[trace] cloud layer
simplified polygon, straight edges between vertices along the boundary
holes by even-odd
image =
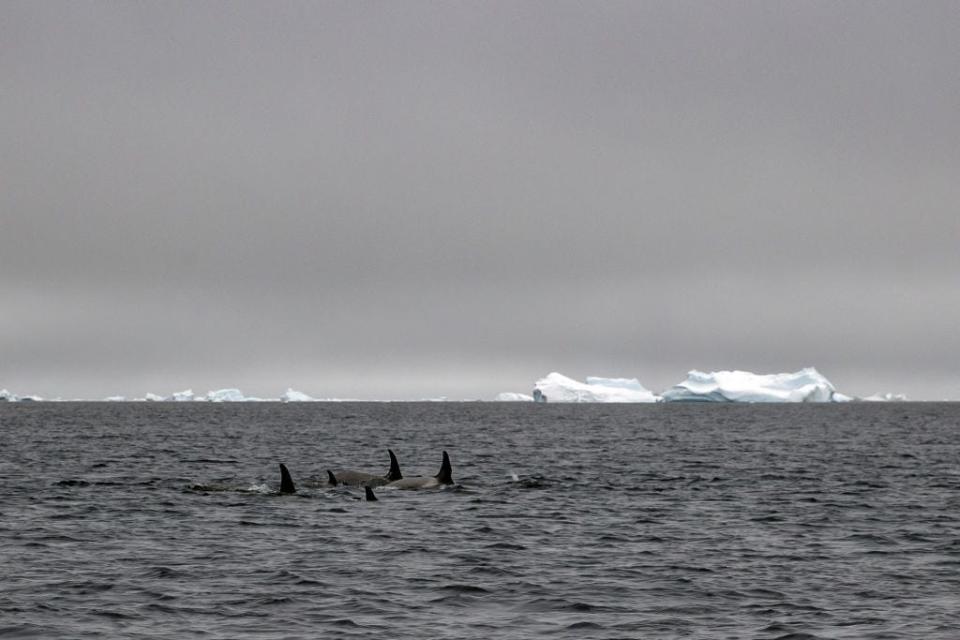
[[[956,4],[703,3],[485,3],[455,4],[288,3],[234,5],[67,3],[4,3],[0,23],[0,295],[0,385],[46,395],[99,395],[239,385],[261,395],[293,384],[315,396],[388,397],[475,397],[527,386],[544,372],[638,376],[649,388],[666,388],[692,367],[782,371],[813,364],[846,392],[903,391],[916,398],[960,397],[960,295],[960,182],[959,9]]]

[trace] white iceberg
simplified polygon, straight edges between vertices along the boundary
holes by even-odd
[[[909,400],[905,394],[884,393],[876,393],[872,395],[862,398],[863,401],[870,402],[905,402]]]
[[[210,402],[243,402],[248,400],[238,388],[227,388],[223,389],[209,391],[206,396],[206,400]]]
[[[0,389],[0,401],[17,402],[19,398],[17,395],[11,392],[6,389]]]
[[[187,402],[194,401],[195,397],[192,389],[188,389],[180,392],[176,392],[172,394],[172,400],[176,402]]]
[[[288,388],[285,393],[281,396],[280,400],[284,402],[304,402],[315,401],[315,399],[304,393]]]
[[[663,393],[663,400],[669,402],[685,401],[720,402],[832,402],[836,391],[832,383],[813,368],[809,367],[794,373],[769,374],[765,375],[742,371],[721,371],[707,373],[695,370],[689,372],[687,379]]]
[[[657,396],[642,386],[637,379],[589,377],[587,383],[576,381],[557,372],[553,372],[536,382],[534,396],[545,397],[547,402],[577,403],[649,403],[657,401]]]
[[[155,402],[162,402],[169,400],[166,397],[151,393],[147,393],[143,399],[144,401]]]
[[[125,396],[119,395],[114,395],[116,396],[111,396],[104,398],[105,403],[106,402],[125,402],[126,400]]]
[[[510,392],[502,392],[495,397],[494,401],[499,402],[533,402],[533,397],[529,395],[520,393]]]

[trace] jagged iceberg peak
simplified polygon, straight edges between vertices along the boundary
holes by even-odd
[[[809,367],[793,373],[759,374],[743,371],[720,371],[707,373],[695,370],[689,372],[687,379],[663,393],[663,400],[668,402],[687,401],[720,402],[832,402],[837,394],[833,384],[814,368]],[[846,397],[839,397],[835,400],[841,400]]]
[[[284,394],[280,398],[281,401],[286,402],[304,402],[315,401],[315,399],[306,394],[291,388],[288,388]]]
[[[588,377],[586,383],[575,380],[556,372],[552,372],[536,382],[534,396],[543,397],[548,402],[585,403],[648,403],[657,401],[657,396],[642,386],[639,381],[633,378],[618,378]]]

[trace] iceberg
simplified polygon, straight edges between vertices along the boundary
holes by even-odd
[[[104,398],[105,403],[106,402],[125,402],[126,400],[125,396],[119,395],[115,395],[117,396],[111,396]]]
[[[144,401],[157,402],[162,402],[169,400],[166,397],[151,393],[147,393],[143,399]]]
[[[188,389],[180,392],[176,392],[172,394],[172,400],[176,402],[186,402],[193,401],[195,397],[192,389]]]
[[[665,402],[688,402],[692,401],[711,402],[832,402],[837,391],[832,384],[814,368],[808,367],[794,373],[758,374],[742,371],[721,371],[707,373],[695,370],[689,372],[687,379],[664,392],[662,397]],[[835,398],[842,401],[846,396]]]
[[[520,393],[510,392],[502,392],[495,397],[494,401],[499,402],[532,402],[535,400],[532,396]]]
[[[17,395],[11,392],[6,389],[0,389],[0,401],[15,402],[19,399]]]
[[[905,402],[909,400],[905,394],[884,393],[876,393],[872,395],[862,398],[863,401],[870,402]]]
[[[233,388],[227,388],[223,389],[209,391],[205,399],[210,402],[242,402],[250,399],[246,398],[239,389]]]
[[[637,379],[589,377],[585,384],[556,372],[552,372],[535,383],[534,397],[545,397],[547,402],[582,403],[603,403],[607,402],[638,403],[651,403],[657,401],[657,396],[642,386]]]
[[[301,392],[288,388],[285,393],[281,396],[280,400],[284,402],[305,402],[314,401],[315,399]]]

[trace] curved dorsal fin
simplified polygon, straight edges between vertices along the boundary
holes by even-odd
[[[385,476],[388,481],[392,482],[403,478],[398,461],[394,453],[391,449],[388,449],[388,453],[390,457],[390,468],[386,476]]]
[[[280,493],[285,494],[292,494],[296,492],[296,488],[291,476],[286,466],[282,463],[279,464],[281,475]]]
[[[452,473],[452,468],[449,457],[446,451],[443,451],[443,458],[440,470],[435,476],[441,484],[453,484]]]
[[[365,485],[365,497],[366,501],[378,501],[378,499],[369,485]]]
[[[328,483],[332,486],[336,486],[339,484],[337,479],[335,475],[331,470],[327,470],[328,478]]]

